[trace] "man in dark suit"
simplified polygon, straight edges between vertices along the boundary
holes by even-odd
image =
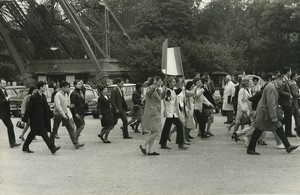
[[[113,112],[116,118],[117,121],[120,117],[123,123],[122,132],[123,130],[123,138],[125,139],[129,139],[133,138],[129,136],[128,129],[128,122],[126,113],[127,109],[127,105],[124,98],[124,93],[122,89],[124,85],[124,81],[120,79],[119,78],[116,82],[117,86],[112,90],[111,95],[111,100]]]
[[[296,136],[292,134],[291,130],[292,120],[292,100],[293,98],[291,88],[289,83],[289,79],[290,79],[292,73],[291,68],[287,67],[285,67],[284,70],[284,85],[279,91],[279,104],[281,105],[284,112],[284,117],[285,133],[287,137],[296,137]]]
[[[6,84],[6,80],[1,78],[0,81],[0,117],[7,128],[8,135],[9,139],[10,146],[11,148],[16,147],[21,145],[20,143],[16,143],[15,140],[14,128],[10,117],[10,111],[9,100],[11,96],[6,94],[5,88]]]
[[[46,91],[46,86],[44,82],[43,81],[39,81],[36,86],[38,90],[38,92],[31,96],[28,106],[22,119],[25,123],[29,118],[30,120],[30,124],[31,130],[27,137],[23,146],[23,151],[28,153],[32,153],[34,152],[29,149],[29,146],[32,141],[36,135],[42,136],[43,139],[52,153],[53,155],[58,149],[59,151],[60,147],[56,147],[53,142],[51,142],[50,138],[49,138],[47,133],[52,131],[51,130],[51,111],[47,102],[46,97],[46,96],[42,93]]]

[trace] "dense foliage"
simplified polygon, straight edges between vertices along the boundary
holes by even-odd
[[[136,80],[143,80],[148,76],[155,74],[160,75],[162,44],[165,39],[169,38],[169,47],[179,46],[181,50],[184,71],[186,77],[192,77],[195,71],[201,72],[225,71],[231,74],[237,74],[244,71],[257,74],[270,71],[280,70],[285,66],[289,66],[300,72],[300,1],[294,0],[213,0],[206,4],[199,0],[105,0],[108,4],[131,37],[133,41],[118,48],[117,57],[122,63],[137,72],[131,76]],[[41,5],[37,11],[43,20],[36,20],[38,28],[29,32],[29,38],[36,43],[33,58],[40,58],[46,56],[56,58],[67,56],[81,58],[85,55],[83,48],[75,41],[76,37],[70,25],[57,10],[48,11]],[[103,20],[103,16],[98,1],[86,0],[71,1],[77,10],[86,10],[79,13],[93,33],[98,34],[97,40],[101,38],[104,34],[100,32]],[[59,42],[66,54],[49,51],[49,45]],[[0,43],[0,55],[6,55]],[[88,16],[93,16],[96,20],[87,20]],[[34,18],[29,10],[28,17]],[[16,41],[23,42],[17,38],[18,33],[16,33]],[[59,35],[54,38],[54,34]]]
[[[170,46],[178,46],[181,48],[184,70],[187,77],[191,77],[195,71],[202,72],[225,71],[232,74],[237,74],[242,71],[258,74],[264,72],[280,70],[285,66],[290,66],[295,70],[300,71],[300,63],[299,59],[300,49],[300,42],[299,38],[300,28],[300,4],[298,1],[286,0],[275,1],[267,0],[253,1],[241,0],[213,0],[205,6],[199,1],[186,0],[182,1],[178,0],[171,0],[161,1],[157,0],[147,1],[140,0],[135,2],[139,5],[139,9],[133,17],[129,7],[124,3],[119,4],[118,9],[124,5],[123,10],[127,10],[133,18],[125,23],[125,27],[131,35],[135,41],[124,49],[120,51],[121,60],[127,65],[140,72],[142,71],[144,75],[159,74],[161,61],[161,47],[164,39],[168,38],[171,42]],[[120,13],[116,9],[116,16]],[[120,16],[127,15],[122,12]]]

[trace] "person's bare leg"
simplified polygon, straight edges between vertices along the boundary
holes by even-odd
[[[106,131],[105,130],[105,135],[104,139],[107,141],[108,141],[108,136],[110,132],[113,128],[114,127],[108,127]]]
[[[151,135],[152,135],[150,140],[149,143],[148,153],[150,153],[154,152],[153,147],[154,142],[156,137],[158,136],[158,132],[152,132]]]

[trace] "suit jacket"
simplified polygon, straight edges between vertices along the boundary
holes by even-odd
[[[298,86],[296,82],[292,81],[289,82],[291,87],[291,92],[293,96],[293,106],[297,109],[299,109],[299,107],[298,103],[300,95]]]
[[[10,116],[10,110],[9,101],[7,101],[6,97],[1,88],[0,91],[0,119],[5,118],[11,117]]]
[[[127,105],[124,98],[120,93],[119,89],[116,87],[112,90],[111,95],[111,100],[113,112],[116,113],[116,110],[119,110],[119,112],[127,111]]]
[[[284,107],[291,107],[292,105],[292,99],[290,97],[291,93],[292,94],[290,85],[288,80],[285,77],[284,82],[284,84],[283,89],[282,87],[279,91],[279,104]]]
[[[31,96],[31,97],[26,110],[25,113],[24,118],[23,116],[22,121],[27,122],[29,118],[30,119],[30,123],[31,131],[35,132],[37,135],[41,135],[41,132],[47,131],[50,132],[51,130],[51,118],[52,116],[50,108],[46,99],[46,97],[43,93],[41,96],[38,92]]]
[[[216,104],[214,100],[214,99],[210,90],[205,88],[205,90],[203,94],[209,102],[213,104],[215,107],[216,105]],[[203,104],[203,108],[206,109],[211,108],[205,104]]]

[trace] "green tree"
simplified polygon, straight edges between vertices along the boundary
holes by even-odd
[[[128,67],[135,72],[132,76],[132,81],[145,81],[148,76],[162,75],[161,70],[161,46],[164,40],[164,37],[152,38],[154,39],[144,38],[138,39],[129,44],[120,54],[120,58],[123,63]]]
[[[139,33],[139,37],[144,37],[144,36],[152,38],[160,36],[173,37],[194,37],[195,33],[194,28],[195,23],[195,19],[193,16],[193,0],[168,0],[166,1],[154,0],[150,3],[146,4],[144,8],[138,18],[135,27]]]
[[[16,75],[17,77],[18,72],[13,64],[1,64],[0,62],[0,78],[3,78],[10,82],[15,81],[16,79]]]

